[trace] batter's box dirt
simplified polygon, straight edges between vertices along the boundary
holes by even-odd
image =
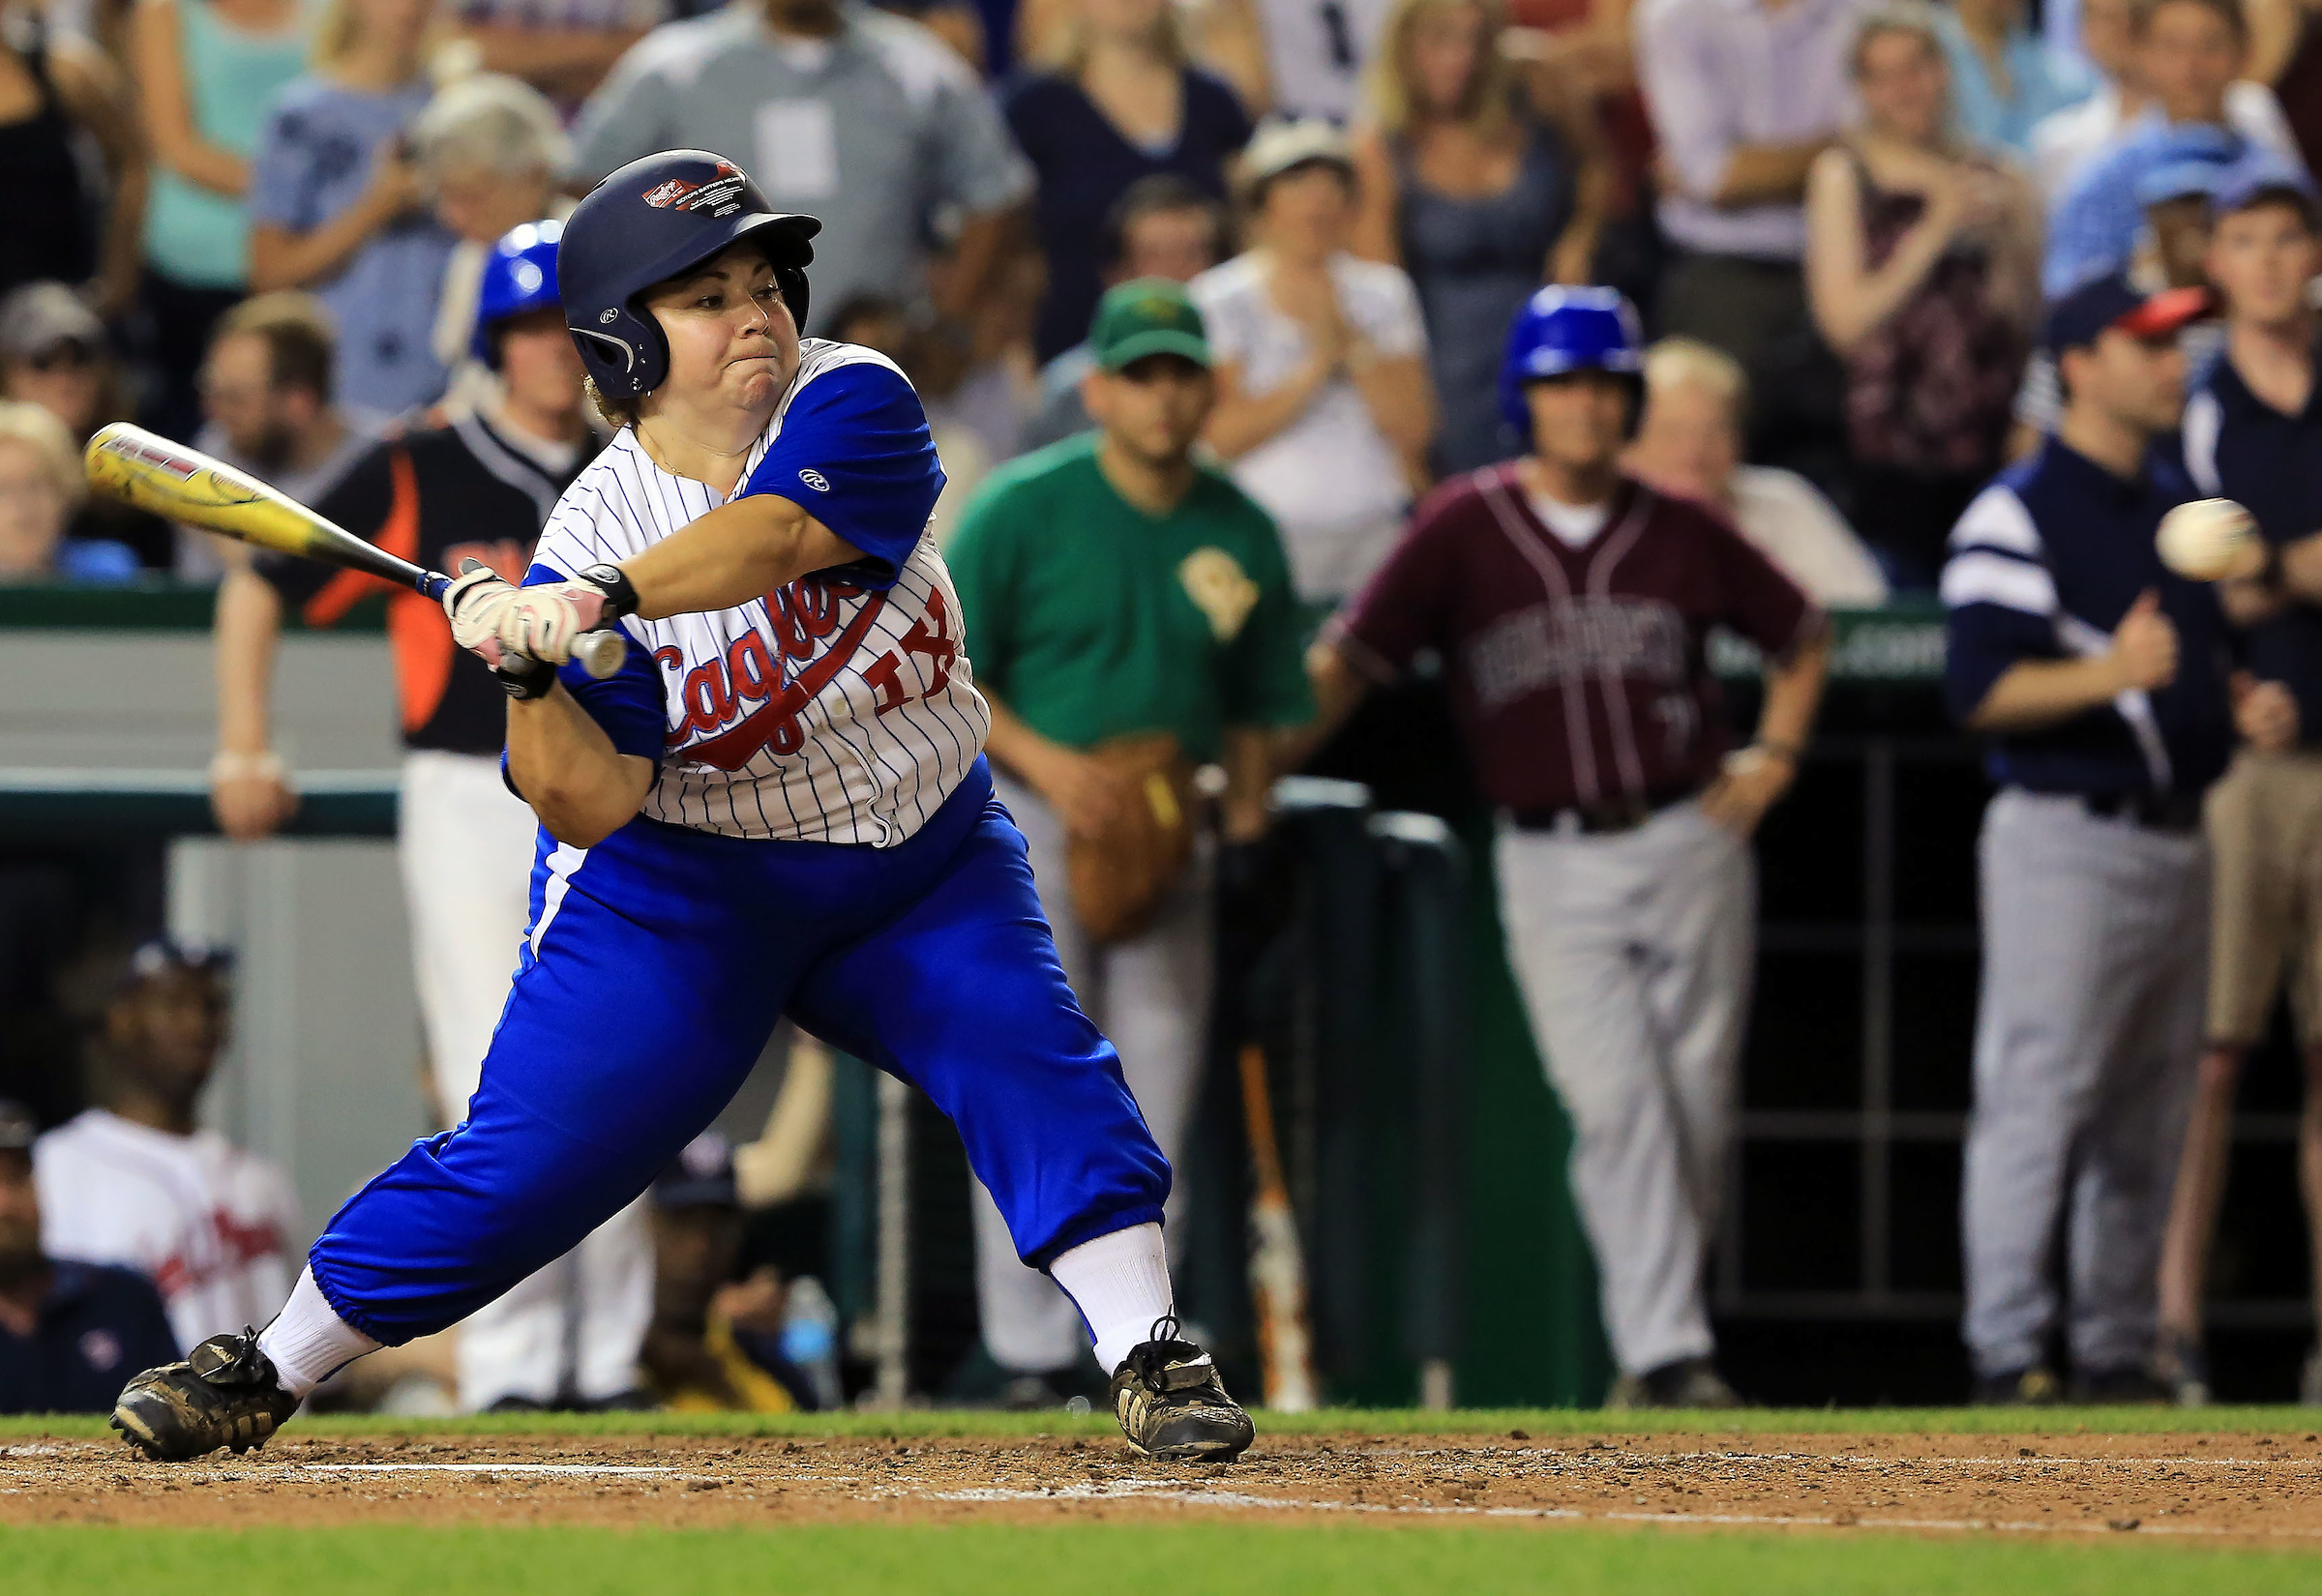
[[[1609,1523],[2044,1535],[2144,1535],[2322,1547],[2322,1444],[2312,1436],[1686,1434],[1527,1437],[1298,1435],[1267,1439],[1231,1469],[1156,1465],[1112,1439],[913,1437],[902,1439],[661,1436],[429,1438],[302,1436],[295,1431],[259,1453],[164,1466],[99,1440],[49,1439],[0,1445],[0,1524],[67,1521],[219,1527],[389,1521],[704,1525],[825,1521],[1234,1516],[1430,1522]]]

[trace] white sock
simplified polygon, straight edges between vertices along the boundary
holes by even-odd
[[[382,1345],[342,1320],[319,1290],[310,1268],[303,1271],[281,1314],[258,1334],[259,1350],[270,1360],[283,1388],[302,1399],[339,1369]]]
[[[1171,1314],[1174,1301],[1162,1227],[1148,1222],[1096,1238],[1059,1254],[1049,1265],[1049,1273],[1079,1309],[1095,1337],[1095,1356],[1108,1374],[1116,1370],[1136,1345],[1151,1338],[1153,1322]]]

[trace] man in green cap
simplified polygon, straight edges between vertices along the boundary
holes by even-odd
[[[993,725],[988,747],[1000,795],[1026,835],[1038,889],[1074,993],[1118,1049],[1128,1083],[1163,1153],[1178,1157],[1203,1057],[1212,961],[1209,848],[1199,844],[1179,870],[1157,866],[1143,907],[1108,902],[1105,890],[1152,855],[1152,819],[1175,820],[1193,766],[1224,767],[1219,827],[1228,842],[1253,840],[1264,828],[1275,733],[1311,718],[1295,600],[1274,522],[1221,471],[1192,457],[1216,397],[1203,318],[1179,283],[1150,277],[1116,285],[1100,302],[1089,340],[1095,363],[1081,388],[1095,429],[1011,461],[986,481],[946,551]],[[997,1208],[979,1192],[977,1232],[979,1300],[987,1351],[1011,1378],[1011,1402],[1045,1403],[1087,1348],[1073,1305],[1044,1277],[1019,1263]]]

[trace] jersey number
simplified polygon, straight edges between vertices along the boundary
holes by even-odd
[[[931,591],[929,611],[913,623],[900,642],[901,655],[891,649],[865,671],[865,679],[873,689],[877,712],[882,716],[914,700],[903,690],[899,676],[905,655],[918,654],[928,657],[928,685],[919,697],[928,697],[944,691],[949,683],[950,668],[959,651],[959,644],[949,636],[948,612],[941,590]]]

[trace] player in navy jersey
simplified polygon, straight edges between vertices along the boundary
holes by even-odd
[[[995,799],[981,748],[990,718],[962,651],[957,598],[925,529],[943,480],[916,395],[892,364],[869,349],[800,338],[815,220],[775,214],[732,163],[691,150],[633,162],[603,181],[569,220],[556,265],[568,321],[617,437],[563,495],[520,589],[479,564],[444,599],[459,642],[494,665],[509,692],[507,777],[542,821],[531,929],[465,1124],[416,1145],[329,1222],[284,1312],[259,1335],[221,1337],[130,1384],[114,1421],[150,1455],[176,1459],[262,1441],[318,1380],[358,1355],[437,1330],[491,1300],[631,1199],[725,1106],[781,1018],[919,1086],[952,1117],[1025,1261],[1050,1272],[1087,1319],[1131,1444],[1156,1457],[1230,1462],[1253,1436],[1204,1350],[1177,1336],[1160,1224],[1171,1174],[1123,1082],[1116,1052],[1074,1003],[1038,904],[1022,837]],[[579,632],[612,623],[636,645],[619,674],[595,682],[568,664]]]

